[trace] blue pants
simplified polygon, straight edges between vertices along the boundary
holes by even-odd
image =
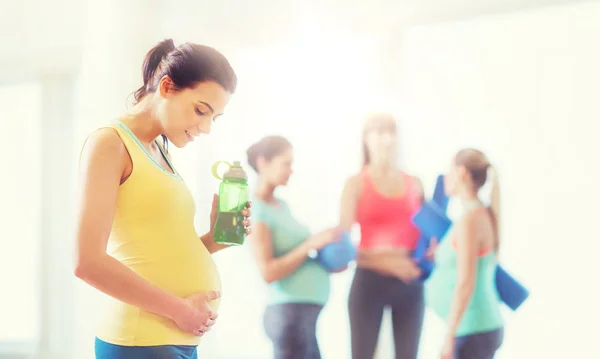
[[[95,343],[95,351],[96,359],[197,359],[197,346],[166,345],[156,346],[124,346],[108,343],[96,338]]]
[[[320,353],[316,336],[316,323],[323,306],[318,304],[300,303],[286,303],[267,306],[264,317],[264,324],[267,335],[273,343],[274,359],[321,359]]]
[[[501,328],[496,330],[469,335],[457,337],[455,345],[455,359],[493,359],[496,352],[500,347],[503,341],[503,329]]]

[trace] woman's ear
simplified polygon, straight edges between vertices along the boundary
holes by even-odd
[[[457,172],[457,176],[458,178],[461,183],[468,183],[471,181],[470,174],[466,167],[464,166],[457,166],[456,170]]]
[[[175,88],[172,79],[168,76],[166,75],[161,78],[158,88],[159,93],[162,98],[166,98],[169,94],[173,93]]]
[[[267,164],[267,163],[266,159],[262,156],[258,156],[256,162],[256,166],[259,173],[262,171]]]

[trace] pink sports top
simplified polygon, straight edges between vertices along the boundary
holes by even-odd
[[[378,191],[367,171],[363,170],[361,175],[363,179],[362,193],[358,199],[356,216],[361,232],[361,240],[359,248],[364,249],[379,247],[386,247],[405,248],[411,250],[415,249],[420,235],[419,231],[411,221],[412,216],[417,212],[421,205],[421,193],[414,178],[403,172],[405,191],[402,196],[396,197],[385,196]]]

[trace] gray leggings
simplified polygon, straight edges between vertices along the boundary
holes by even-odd
[[[316,323],[319,315],[323,307],[322,305],[306,303],[286,303],[267,306],[264,316],[264,326],[267,335],[273,343],[274,355],[274,359],[320,359],[321,357],[316,336]]]
[[[496,330],[459,337],[456,338],[455,349],[455,359],[493,359],[496,352],[500,347],[503,341],[503,329],[501,328]]]
[[[357,268],[350,291],[349,300],[349,309],[351,336],[352,359],[373,359],[379,335],[384,308],[391,307],[396,359],[416,359],[418,350],[424,314],[424,297],[422,283],[407,284],[393,277],[384,276],[372,271],[361,268]]]

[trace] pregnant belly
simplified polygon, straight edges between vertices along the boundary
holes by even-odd
[[[176,296],[183,298],[195,293],[221,290],[221,282],[217,268],[211,256],[199,239],[192,246],[177,248],[173,247],[166,249],[158,255],[142,255],[139,250],[137,255],[124,258],[116,258],[152,284]],[[98,336],[109,343],[124,345],[164,345],[168,344],[185,345],[196,345],[200,342],[198,337],[182,331],[172,321],[115,299],[111,298],[108,304],[107,312],[103,319],[103,323],[99,329]],[[217,312],[220,302],[220,298],[208,303]]]
[[[115,257],[145,279],[154,285],[170,293],[180,297],[185,297],[198,292],[215,291],[221,291],[221,283],[219,273],[211,255],[200,240],[197,239],[190,241],[185,245],[171,246],[160,251],[149,251],[145,253],[139,249],[136,254],[126,253],[116,254]]]

